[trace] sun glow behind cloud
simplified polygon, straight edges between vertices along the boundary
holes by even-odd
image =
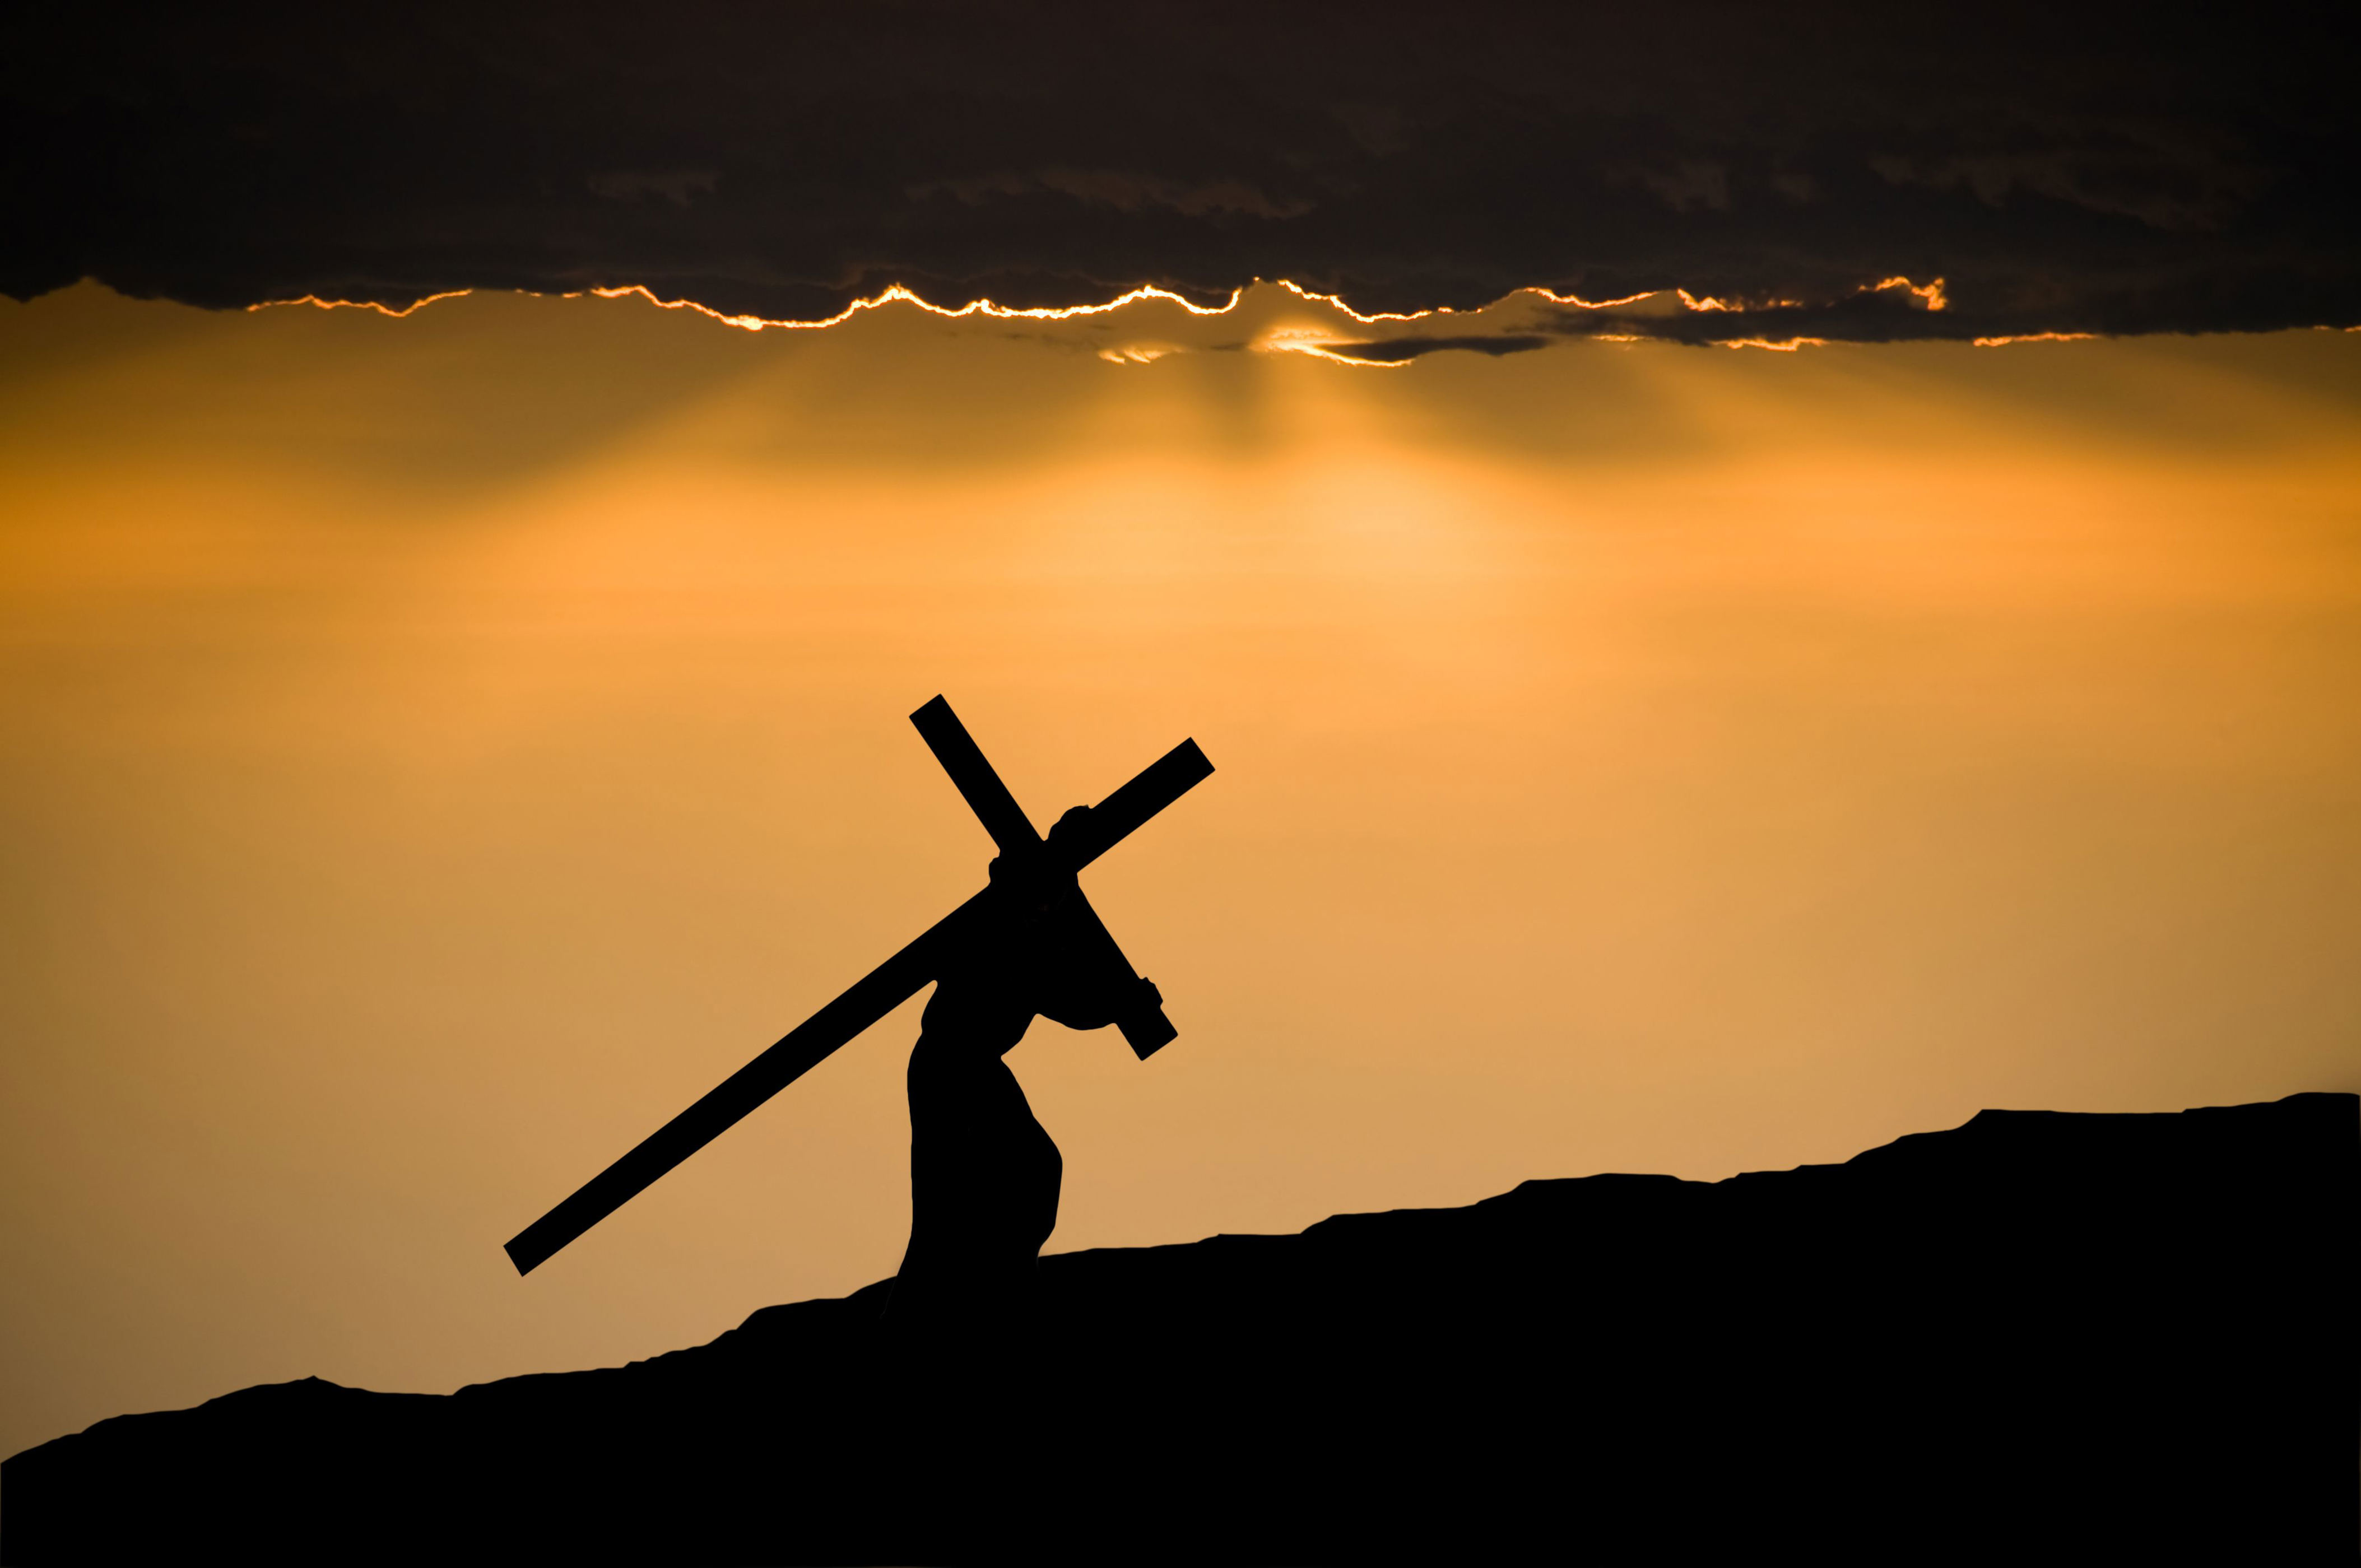
[[[1538,287],[1518,290],[1478,310],[1460,311],[1446,307],[1406,313],[1359,313],[1336,297],[1280,280],[1235,291],[1222,304],[1199,304],[1170,290],[1141,285],[1097,303],[1054,307],[1009,307],[982,298],[956,306],[939,306],[901,284],[855,301],[832,316],[809,320],[776,319],[719,312],[688,298],[665,298],[644,285],[595,288],[555,297],[635,300],[669,311],[686,311],[746,332],[829,330],[888,307],[904,307],[946,320],[1053,323],[1112,317],[1144,305],[1170,308],[1206,321],[1268,313],[1273,302],[1289,300],[1321,311],[1327,322],[1265,324],[1245,346],[1261,353],[1287,353],[1359,368],[1400,368],[1411,359],[1358,357],[1350,350],[1369,347],[1371,339],[1352,330],[1393,323],[1418,332],[1431,326],[1458,336],[1487,330],[1504,336],[1532,330],[1537,308],[1554,307],[1581,313],[1587,323],[1581,335],[1609,342],[1639,341],[1646,332],[1606,332],[1597,318],[1630,317],[1636,328],[1671,315],[1709,315],[1804,309],[1804,301],[1731,301],[1671,289],[1597,301]],[[470,290],[430,295],[405,307],[308,296],[248,306],[253,313],[292,305],[331,310],[363,310],[393,318],[408,317],[427,305],[468,296]],[[1858,295],[1871,297],[1899,291],[1930,313],[1949,308],[1942,278],[1922,286],[1897,275],[1863,286]],[[1097,356],[1116,365],[1140,365],[1193,349],[1179,342],[1142,342],[1101,347]],[[1712,339],[1719,345],[1789,351],[1827,343],[1828,338],[1797,333],[1783,338],[1741,334]],[[2012,336],[1974,338],[1978,347],[2021,341]]]

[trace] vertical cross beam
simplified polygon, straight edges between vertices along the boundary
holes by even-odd
[[[1014,865],[1040,854],[1045,842],[944,697],[939,695],[912,714],[910,719],[1003,855]],[[1178,1036],[1153,986],[1140,977],[1087,900],[1076,892],[1080,904],[1074,938],[1083,946],[1081,961],[1106,979],[1111,993],[1125,999],[1114,1023],[1138,1058],[1144,1060]]]

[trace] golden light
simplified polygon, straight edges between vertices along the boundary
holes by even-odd
[[[1015,1063],[1069,1161],[1059,1249],[1298,1227],[1335,1211],[1470,1201],[1529,1178],[1628,1168],[1707,1177],[1835,1157],[1993,1105],[2149,1110],[2361,1085],[2350,935],[2361,919],[2361,335],[1853,346],[1744,356],[1577,339],[1507,357],[1430,354],[1408,376],[1335,376],[1336,345],[1397,335],[1299,290],[1264,284],[1213,310],[1160,294],[1054,317],[883,297],[825,332],[706,331],[692,305],[477,293],[391,322],[363,309],[216,314],[78,288],[0,312],[0,1029],[18,1044],[0,1112],[0,1166],[57,1219],[13,1235],[14,1333],[54,1348],[0,1409],[19,1447],[112,1414],[306,1374],[394,1389],[625,1359],[710,1337],[758,1305],[843,1290],[891,1270],[907,1214],[901,1069],[914,1020],[890,1020],[519,1289],[498,1243],[972,887],[989,847],[899,715],[946,690],[1026,800],[1071,805],[1190,732],[1223,772],[1090,884],[1183,1032],[1150,1066],[1045,1025]],[[1508,331],[1565,303],[1533,292],[1453,323]]]

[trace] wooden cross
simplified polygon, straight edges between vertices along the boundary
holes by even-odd
[[[1026,879],[1012,877],[993,882],[514,1237],[504,1247],[522,1276],[538,1266],[942,974],[964,941],[1004,916],[994,907]],[[911,715],[912,721],[997,846],[1005,866],[1068,877],[1087,866],[1214,770],[1192,740],[1184,741],[1047,839],[1039,835],[942,696],[938,696]],[[1115,1023],[1142,1060],[1177,1036],[1153,988],[1142,981],[1080,893],[1078,916],[1070,928],[1086,950],[1073,956],[1104,974],[1130,1003]]]

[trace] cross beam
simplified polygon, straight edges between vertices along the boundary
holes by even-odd
[[[1003,884],[986,886],[508,1242],[504,1247],[521,1275],[530,1272],[943,973],[948,959],[975,924],[991,921]],[[1049,840],[1038,835],[948,704],[938,695],[910,718],[1000,850],[1012,861],[1035,859],[1051,873],[1072,874],[1088,866],[1214,770],[1192,740],[1183,741]],[[1122,994],[1138,999],[1115,1022],[1142,1060],[1177,1036],[1151,989],[1141,983],[1110,933],[1084,901],[1079,914],[1087,959],[1131,982]]]

